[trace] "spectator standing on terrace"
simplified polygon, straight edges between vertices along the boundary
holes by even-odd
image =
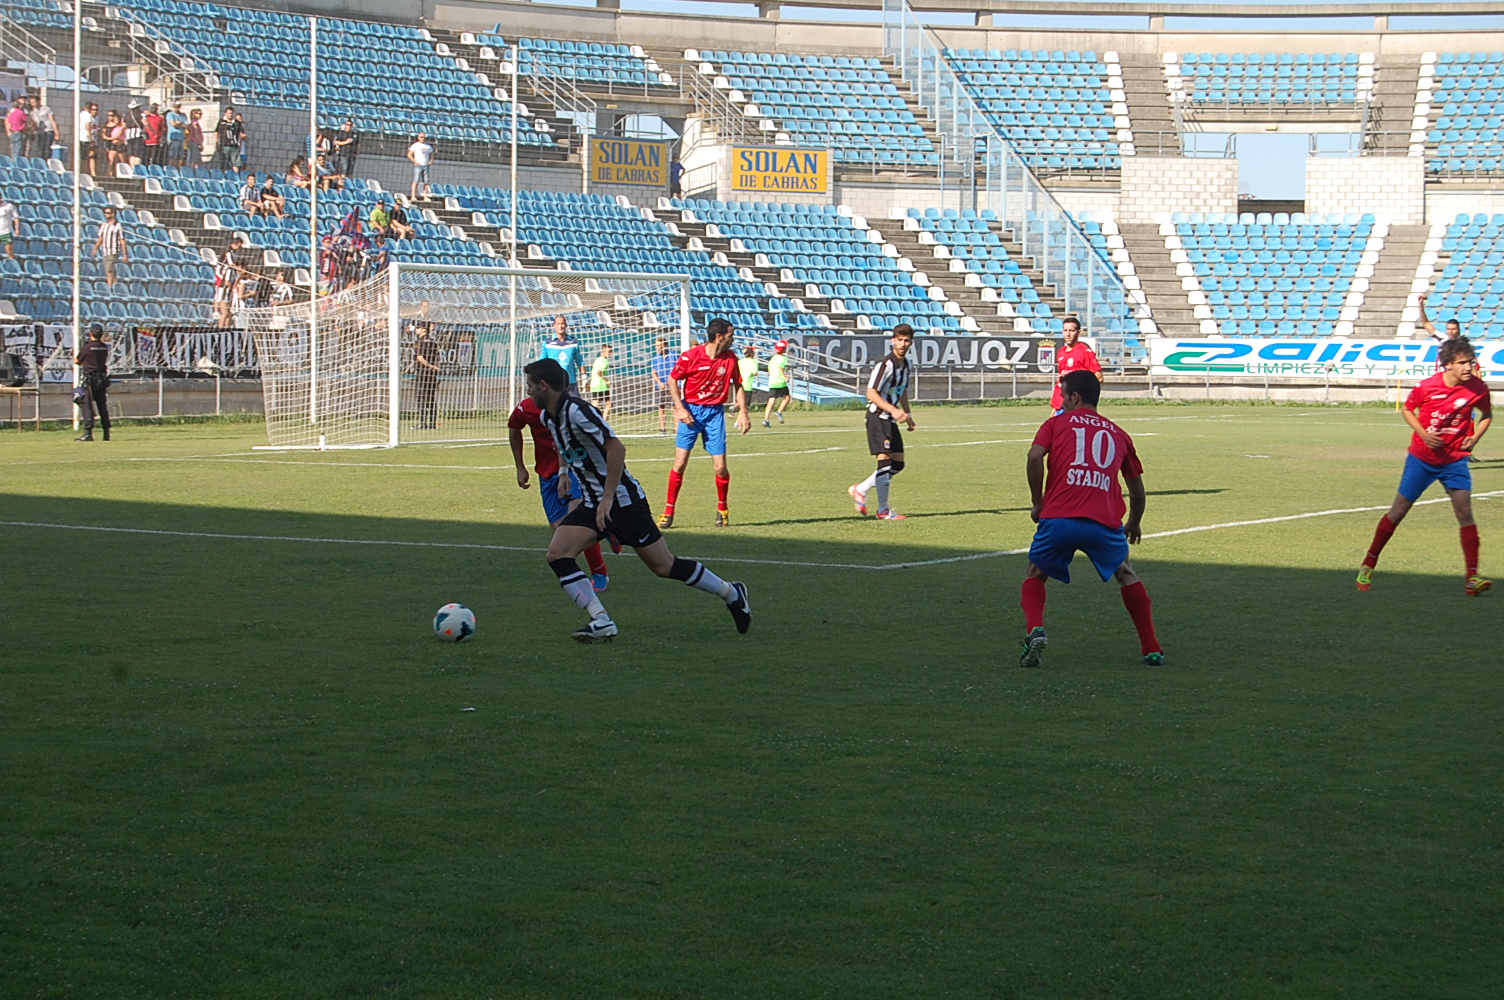
[[[225,251],[215,269],[215,288],[213,306],[220,329],[231,327],[233,311],[239,299],[238,289],[243,276],[236,257],[243,245],[243,241],[237,236],[231,242],[230,248]]]
[[[104,140],[107,157],[107,176],[114,176],[116,167],[120,164],[128,162],[127,156],[126,123],[116,110],[110,110],[103,129]]]
[[[26,101],[26,96],[22,95],[15,98],[14,106],[7,114],[5,122],[10,142],[10,156],[18,159],[25,155],[26,132],[30,126],[30,117]]]
[[[262,214],[263,207],[260,200],[260,194],[256,174],[250,174],[247,180],[240,189],[238,197],[242,208],[249,215],[253,217]]]
[[[194,109],[189,115],[185,138],[185,165],[196,169],[202,166],[203,159],[202,154],[204,139],[202,124],[202,109]]]
[[[147,164],[161,166],[165,161],[166,125],[165,117],[161,113],[157,104],[150,104],[143,116],[143,130]]]
[[[56,144],[57,124],[52,110],[38,97],[32,97],[30,114],[33,128],[31,135],[33,150],[29,155],[45,159],[52,157],[52,148]]]
[[[248,169],[250,142],[250,137],[244,123],[243,115],[236,111],[234,119],[236,138],[235,165],[233,169],[242,173]]]
[[[165,117],[167,147],[166,148],[166,162],[172,166],[182,168],[185,164],[188,117],[182,110],[181,101],[175,101]]]
[[[354,125],[353,118],[347,118],[340,129],[335,132],[333,139],[333,161],[338,172],[346,177],[353,176],[359,149],[360,136]]]
[[[105,221],[101,224],[94,248],[96,255],[101,259],[107,284],[112,290],[116,284],[118,263],[129,263],[128,242],[121,224],[117,221],[115,207],[106,207],[103,211]]]
[[[426,133],[419,132],[416,139],[410,146],[407,152],[407,157],[413,165],[413,178],[409,199],[417,201],[419,188],[423,190],[423,201],[431,200],[430,172],[434,154],[434,147],[428,143]]]
[[[212,162],[212,168],[227,171],[234,169],[234,159],[238,155],[239,139],[233,106],[226,106],[216,128],[217,145]]]
[[[1419,314],[1419,325],[1424,330],[1434,339],[1440,342],[1457,339],[1462,336],[1460,322],[1455,318],[1447,319],[1444,324],[1444,331],[1439,331],[1435,325],[1429,318],[1426,311],[1427,293],[1422,293],[1418,296]]]
[[[263,215],[270,215],[280,219],[285,218],[285,197],[281,195],[275,184],[273,175],[269,173],[266,176],[260,191],[260,200]]]
[[[141,110],[142,104],[138,99],[132,99],[128,104],[125,116],[125,137],[127,162],[132,165],[142,164],[145,155],[144,134],[144,123]]]
[[[273,306],[290,304],[293,300],[293,290],[287,279],[285,271],[278,271],[275,278],[271,284],[270,302]]]
[[[0,245],[9,259],[15,259],[14,244],[15,238],[19,235],[21,226],[19,213],[16,205],[5,198],[4,194],[0,192]]]
[[[103,441],[110,440],[111,427],[108,409],[107,391],[109,386],[108,369],[109,345],[103,341],[104,328],[96,322],[89,328],[89,340],[79,347],[75,360],[80,369],[81,382],[79,387],[84,390],[80,398],[79,406],[82,411],[83,434],[76,441],[92,441],[96,410],[102,430]]]
[[[395,203],[390,212],[390,236],[394,239],[412,239],[415,235],[415,230],[408,220],[403,196],[399,194],[394,196]]]
[[[669,169],[669,183],[671,196],[678,197],[682,195],[682,177],[684,173],[684,168],[677,156],[673,156]]]
[[[77,146],[76,169],[85,170],[92,176],[97,176],[97,162],[96,158],[98,129],[97,114],[97,104],[91,102],[85,105],[79,114],[76,131]]]

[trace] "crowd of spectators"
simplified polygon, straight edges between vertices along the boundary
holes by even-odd
[[[133,97],[124,111],[107,110],[102,121],[97,103],[89,102],[81,109],[77,125],[78,161],[90,175],[98,178],[101,167],[110,175],[119,164],[169,166],[180,168],[203,167],[205,138],[202,108],[185,111],[181,101],[175,101],[164,111],[160,105]],[[216,148],[209,167],[245,172],[249,157],[249,137],[242,114],[228,106],[215,130]]]
[[[10,146],[10,155],[15,158],[26,157],[49,158],[56,143],[58,130],[56,120],[51,109],[38,95],[18,95],[6,115],[5,124]]]

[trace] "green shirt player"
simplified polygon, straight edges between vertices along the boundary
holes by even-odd
[[[775,401],[778,405],[776,414],[780,424],[784,423],[784,412],[790,400],[787,357],[786,352],[788,344],[787,340],[780,340],[774,346],[774,353],[767,364],[767,372],[769,396],[766,404],[763,427],[771,427],[770,420],[774,412]]]
[[[739,371],[742,384],[747,394],[749,407],[750,408],[752,398],[756,391],[756,383],[760,368],[755,346],[749,343],[744,350],[744,355],[738,362]]]
[[[613,347],[609,344],[602,344],[598,356],[591,364],[590,390],[593,404],[600,410],[603,419],[609,419],[612,407],[610,377],[610,360]]]

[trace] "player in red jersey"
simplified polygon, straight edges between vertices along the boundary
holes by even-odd
[[[539,479],[540,496],[548,523],[555,529],[578,501],[579,494],[570,475],[562,475],[557,451],[551,432],[542,424],[541,408],[530,398],[524,398],[513,411],[508,420],[510,446],[513,454],[518,486],[525,490],[530,488],[530,479],[523,452],[523,428],[530,429],[534,445],[535,470]],[[593,592],[604,592],[610,583],[599,542],[586,547],[584,554],[590,567]]]
[[[1080,341],[1081,329],[1079,320],[1073,316],[1068,316],[1062,322],[1065,346],[1056,354],[1057,378],[1051,397],[1051,409],[1058,415],[1063,412],[1063,397],[1061,380],[1072,371],[1085,371],[1094,372],[1099,382],[1103,379],[1100,362],[1090,346]]]
[[[1037,667],[1048,642],[1044,624],[1047,578],[1052,577],[1069,584],[1069,565],[1077,551],[1086,553],[1103,581],[1117,579],[1124,603],[1138,632],[1144,665],[1162,666],[1164,655],[1155,633],[1150,598],[1129,561],[1129,543],[1139,543],[1146,495],[1142,481],[1142,467],[1129,434],[1096,412],[1101,384],[1093,372],[1077,369],[1061,379],[1064,411],[1047,419],[1037,433],[1027,458],[1027,474],[1032,496],[1031,516],[1038,525],[1029,553],[1029,563],[1021,594],[1027,632],[1019,665]],[[1118,478],[1120,471],[1128,489],[1127,522],[1123,521],[1125,506]]]
[[[1465,562],[1465,594],[1474,597],[1491,588],[1491,582],[1478,574],[1479,536],[1471,508],[1472,481],[1467,459],[1491,424],[1491,396],[1487,385],[1476,375],[1477,355],[1467,338],[1457,337],[1442,342],[1437,355],[1443,370],[1418,384],[1408,397],[1402,414],[1413,432],[1400,485],[1392,508],[1380,518],[1373,540],[1357,575],[1357,590],[1369,591],[1378,557],[1402,519],[1431,483],[1439,481],[1447,492],[1460,528],[1460,536]],[[1474,425],[1473,410],[1481,412],[1481,419]]]
[[[751,426],[746,393],[733,347],[735,336],[731,322],[720,318],[709,321],[704,343],[683,353],[671,371],[668,384],[678,425],[675,458],[670,471],[664,512],[657,522],[660,529],[673,527],[676,503],[691,452],[697,440],[703,436],[705,450],[712,457],[718,500],[716,527],[729,525],[728,498],[730,477],[726,459],[725,405],[731,400],[733,389],[738,413],[735,426],[745,435]]]

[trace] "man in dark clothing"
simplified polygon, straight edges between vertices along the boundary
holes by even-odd
[[[109,345],[103,341],[104,328],[96,323],[89,328],[89,340],[80,347],[75,360],[81,370],[79,388],[84,391],[78,396],[77,401],[82,413],[84,433],[77,441],[93,441],[93,428],[97,409],[102,429],[103,440],[110,441],[110,420],[108,410],[107,392],[109,387],[108,368]]]
[[[346,119],[340,129],[335,132],[333,142],[333,154],[332,161],[335,172],[347,178],[354,176],[355,166],[359,150],[360,135],[356,129],[353,119]]]
[[[429,323],[421,323],[416,326],[416,337],[413,350],[415,373],[416,404],[419,429],[436,429],[436,398],[440,371],[438,346],[432,337]]]
[[[212,165],[214,169],[230,171],[234,170],[239,157],[240,126],[237,124],[233,107],[226,106],[223,116],[217,127],[217,143]]]

